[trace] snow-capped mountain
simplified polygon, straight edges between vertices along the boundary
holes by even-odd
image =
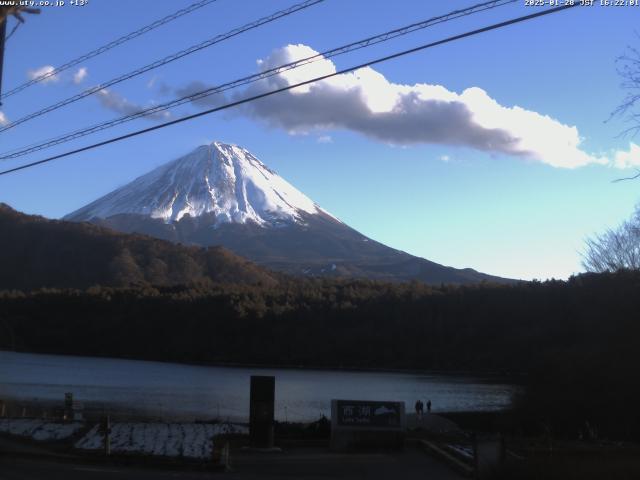
[[[404,280],[417,279],[430,283],[472,283],[484,280],[505,281],[473,270],[447,267],[388,247],[364,236],[328,213],[246,150],[238,146],[214,142],[155,169],[65,217],[69,221],[88,221],[129,233],[137,232],[176,242],[206,246],[221,245],[257,263],[293,274],[361,277],[385,280]]]
[[[161,166],[65,217],[70,220],[89,220],[95,218],[106,218],[120,214],[138,214],[161,220],[166,223],[179,221],[186,215],[196,218],[209,213],[213,214],[218,225],[222,223],[236,223],[243,224],[250,222],[264,226],[278,225],[283,222],[301,222],[301,214],[327,213],[306,196],[261,162],[247,150],[237,146],[215,142],[209,145],[202,146],[185,156]]]

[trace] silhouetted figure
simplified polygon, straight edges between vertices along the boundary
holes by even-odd
[[[431,400],[427,400],[426,407],[427,405],[427,412],[430,413],[431,413],[431,407],[432,405]]]
[[[424,406],[423,402],[419,399],[418,399],[415,404],[416,415],[417,415],[418,420],[421,420],[422,418],[424,407]]]

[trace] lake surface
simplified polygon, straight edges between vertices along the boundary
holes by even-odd
[[[134,411],[163,418],[247,420],[248,416],[250,375],[274,375],[276,379],[276,419],[292,421],[316,420],[322,414],[330,416],[330,399],[353,399],[405,401],[408,413],[418,398],[431,399],[434,411],[489,411],[507,408],[517,387],[470,376],[376,372],[258,368],[212,367],[131,360],[17,353],[0,351],[0,399],[27,402],[63,402],[64,392],[73,392],[75,400],[116,411]]]

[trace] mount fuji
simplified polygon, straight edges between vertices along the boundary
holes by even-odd
[[[128,233],[140,233],[175,242],[206,246],[221,245],[259,264],[292,274],[311,276],[342,276],[397,281],[417,279],[429,283],[474,283],[484,281],[504,282],[509,280],[480,273],[472,269],[454,269],[390,248],[359,233],[323,209],[245,149],[234,145],[215,142],[197,148],[189,154],[161,166],[64,217],[68,221],[87,221]]]

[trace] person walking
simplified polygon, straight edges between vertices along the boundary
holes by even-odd
[[[418,420],[421,420],[422,418],[424,408],[424,404],[423,403],[420,399],[418,399],[415,404],[416,415]]]
[[[427,413],[431,413],[431,408],[432,404],[430,399],[428,399],[426,404],[427,408]]]

